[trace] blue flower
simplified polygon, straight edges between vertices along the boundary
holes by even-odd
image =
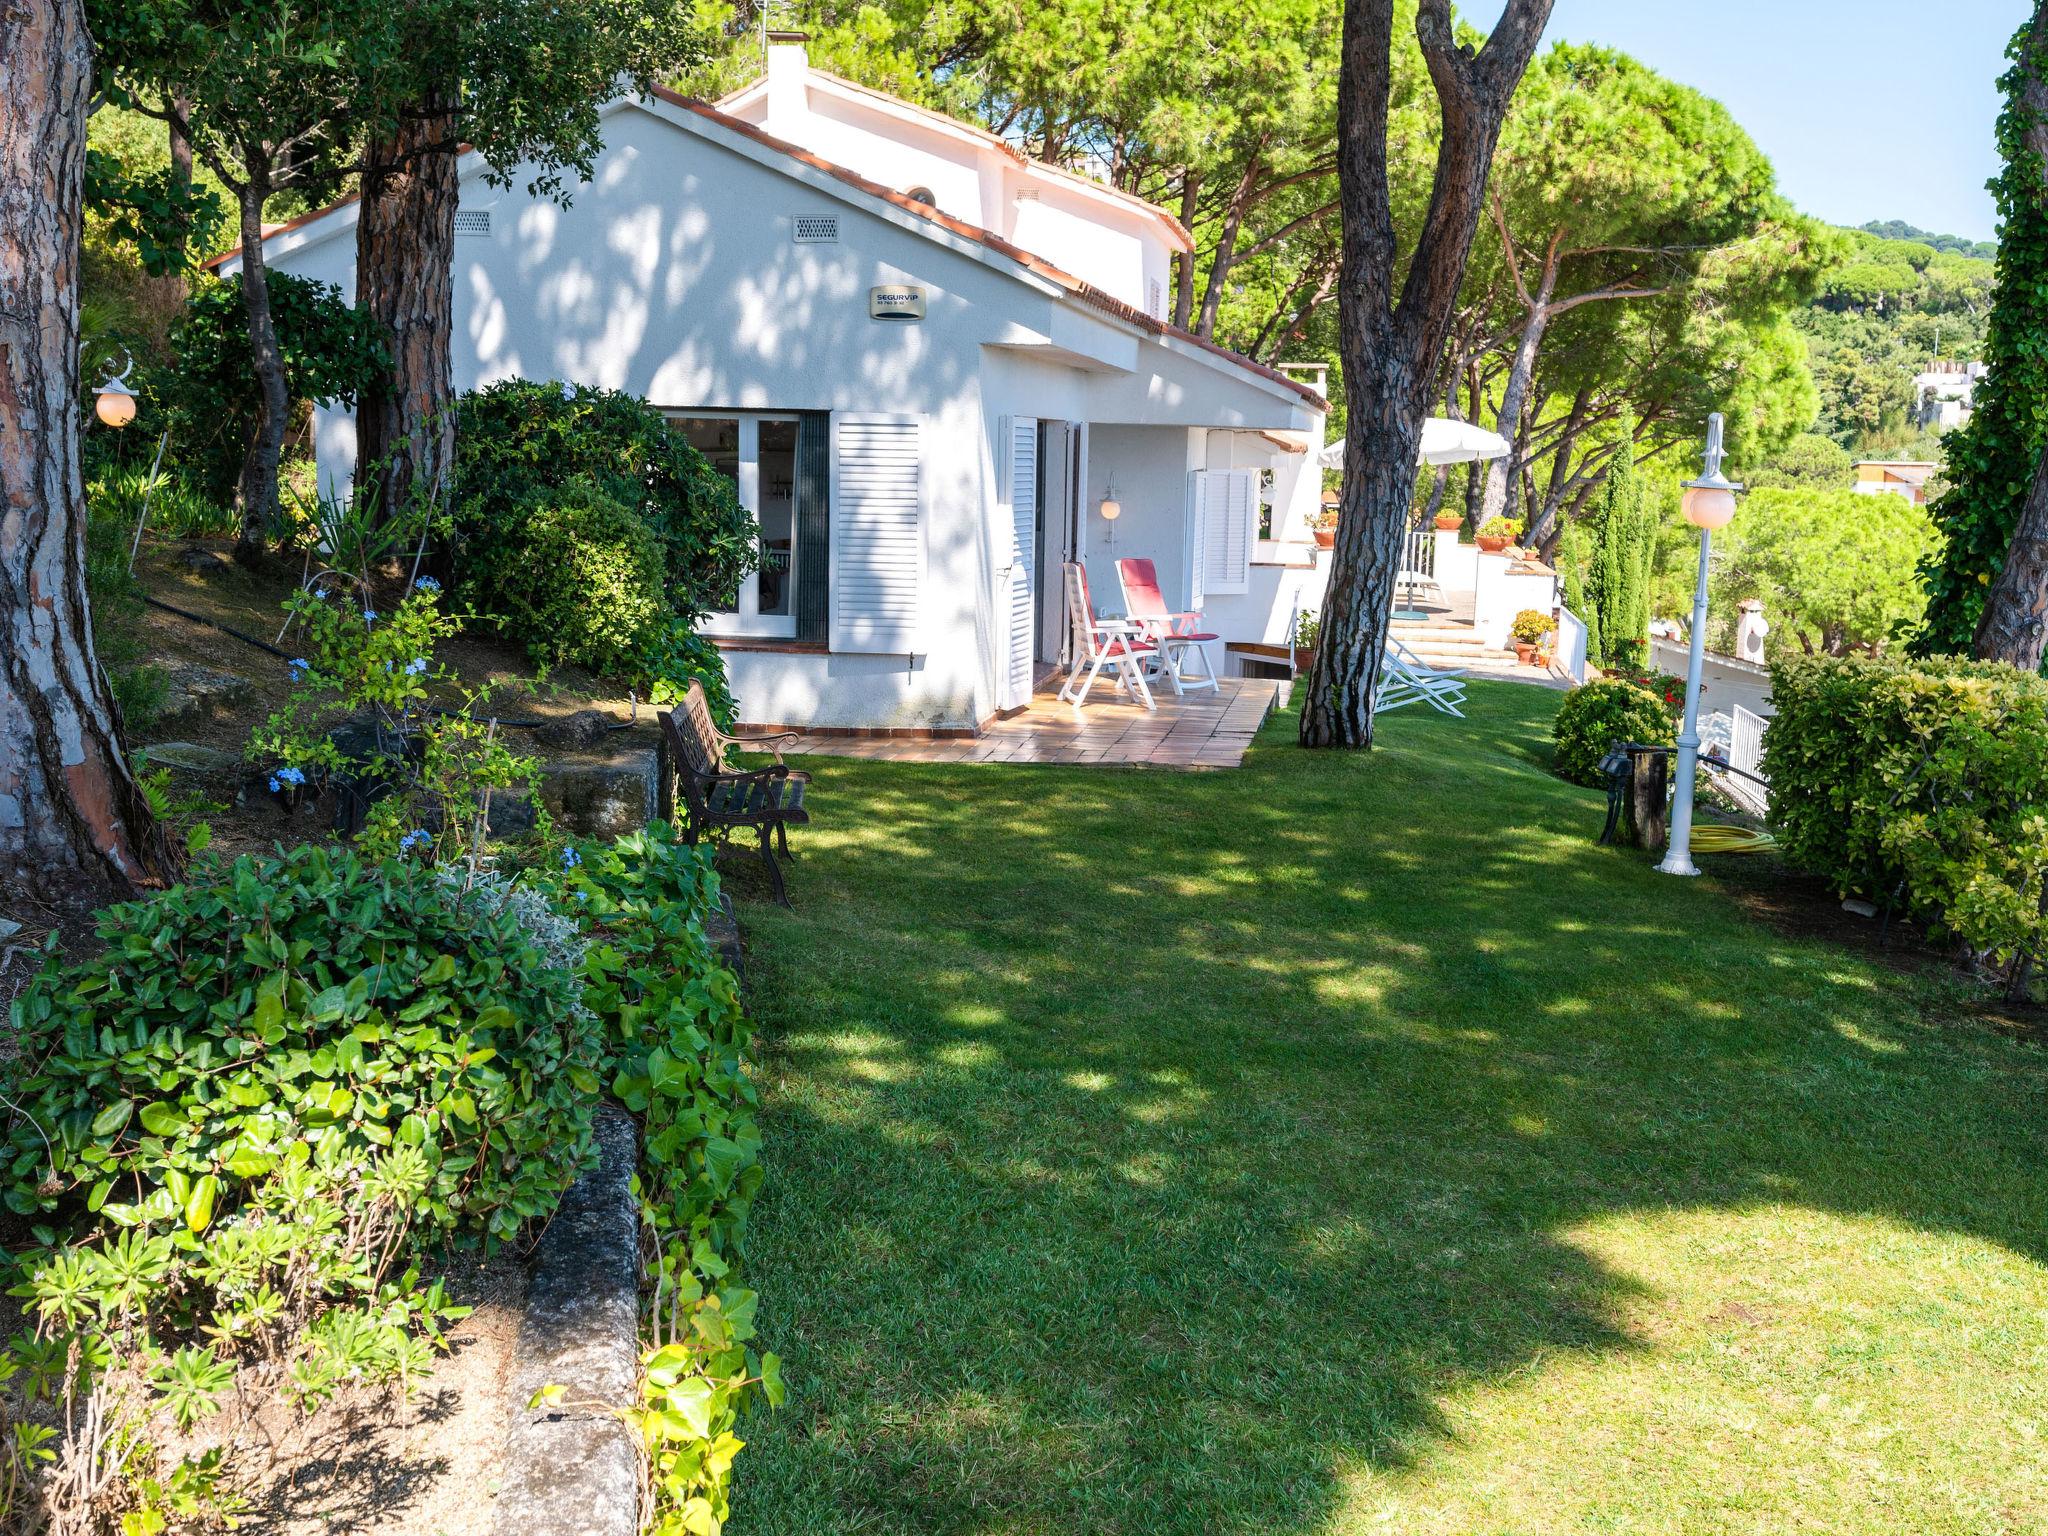
[[[416,590],[431,593],[437,593],[441,591],[441,583],[435,578],[430,575],[422,575],[415,580],[414,585]]]
[[[302,769],[290,765],[277,770],[273,778],[288,785],[297,786],[303,785],[305,781],[305,775]]]
[[[424,674],[428,669],[429,663],[426,658],[420,657],[407,664],[404,670],[407,675],[417,675]]]
[[[277,775],[272,774],[268,780],[268,788],[273,793],[277,793],[281,791],[282,787],[280,780]]]
[[[379,616],[376,611],[369,609],[363,609],[362,616],[366,625],[373,624]]]
[[[408,852],[414,847],[429,841],[429,833],[423,829],[416,829],[402,836],[398,845],[400,853]]]
[[[571,847],[565,847],[562,852],[561,859],[562,866],[565,871],[578,867],[582,861],[575,848]]]
[[[296,682],[302,680],[306,673],[310,671],[310,663],[303,658],[294,658],[286,662],[292,681]]]

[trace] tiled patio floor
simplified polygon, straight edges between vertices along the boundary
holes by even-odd
[[[993,722],[975,739],[943,740],[806,735],[784,752],[920,762],[1016,762],[1144,765],[1189,769],[1238,767],[1255,733],[1289,686],[1281,681],[1224,678],[1218,691],[1159,697],[1157,709],[1149,712],[1107,684],[1098,683],[1085,706],[1078,709],[1057,701],[1058,677],[1044,685],[1023,714]]]

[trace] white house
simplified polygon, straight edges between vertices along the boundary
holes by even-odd
[[[1915,397],[1914,420],[1919,426],[1945,432],[1966,424],[1973,413],[1975,388],[1988,371],[1988,365],[1980,361],[1937,360],[1914,376]]]
[[[595,172],[567,206],[488,184],[478,156],[461,161],[452,371],[458,391],[510,377],[568,380],[641,394],[730,475],[762,523],[763,570],[713,622],[747,721],[824,727],[968,730],[1029,699],[1036,677],[1062,654],[1061,561],[1084,560],[1101,610],[1118,610],[1114,557],[1150,555],[1169,595],[1201,609],[1227,640],[1278,641],[1297,606],[1320,603],[1322,580],[1307,522],[1318,502],[1325,405],[1315,389],[1174,328],[1164,320],[1171,256],[1191,243],[1171,214],[1078,175],[1028,160],[1000,138],[810,69],[800,42],[771,46],[765,78],[714,106],[668,93],[611,103]],[[266,234],[266,256],[277,268],[354,289],[354,203],[343,203]],[[315,431],[323,486],[343,490],[353,470],[353,420],[322,410]],[[1100,516],[1113,490],[1121,518]]]

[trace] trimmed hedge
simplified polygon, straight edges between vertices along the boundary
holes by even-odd
[[[1555,747],[1554,762],[1558,774],[1573,782],[1600,788],[1604,782],[1597,768],[1602,758],[1620,741],[1669,746],[1675,739],[1671,715],[1661,698],[1635,683],[1618,679],[1601,679],[1571,689],[1559,707],[1553,726]]]
[[[1792,659],[1773,668],[1773,698],[1778,712],[1766,733],[1764,768],[1771,781],[1771,818],[1787,860],[1828,879],[1839,892],[1891,904],[2001,960],[2041,954],[2043,881],[2048,869],[2048,681],[2004,664],[1940,658],[1910,662],[1851,657]]]

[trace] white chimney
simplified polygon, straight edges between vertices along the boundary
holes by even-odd
[[[770,33],[766,56],[766,117],[762,127],[774,136],[801,142],[803,125],[808,116],[806,34],[799,32]]]
[[[1770,628],[1763,614],[1763,605],[1758,599],[1747,599],[1738,604],[1738,621],[1736,643],[1737,656],[1743,660],[1761,664],[1766,661],[1764,640]]]

